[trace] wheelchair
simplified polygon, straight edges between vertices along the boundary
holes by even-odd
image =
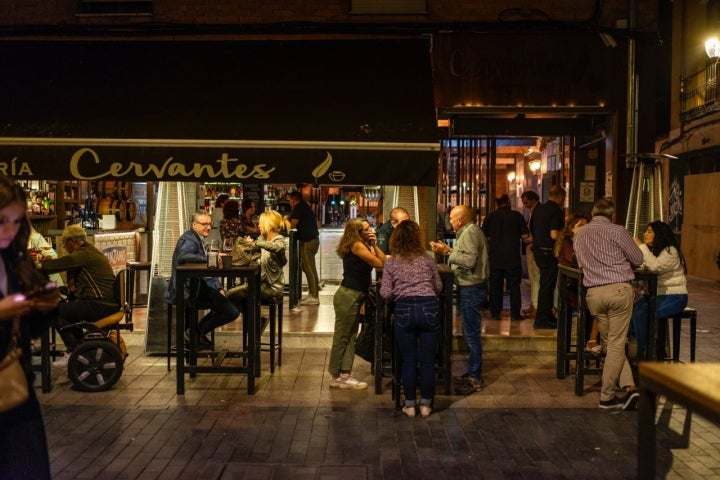
[[[126,271],[121,269],[116,276],[113,287],[114,295],[119,307],[117,312],[92,322],[80,322],[65,326],[63,329],[81,329],[83,341],[71,352],[67,367],[69,378],[77,390],[88,392],[96,392],[108,390],[114,386],[121,377],[127,353],[124,343],[120,335],[120,329],[133,332],[133,325],[130,314],[130,307],[126,299],[125,284]]]

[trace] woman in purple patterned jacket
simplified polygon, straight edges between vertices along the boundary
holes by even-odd
[[[380,293],[383,298],[395,301],[394,316],[395,334],[401,356],[402,370],[401,375],[405,398],[405,405],[401,411],[411,418],[416,416],[416,391],[418,365],[420,374],[420,414],[424,418],[430,415],[435,391],[435,379],[434,364],[441,328],[440,314],[438,297],[442,284],[434,259],[423,248],[423,238],[418,224],[410,219],[396,225],[390,239],[390,251],[392,256],[388,258],[384,266]]]

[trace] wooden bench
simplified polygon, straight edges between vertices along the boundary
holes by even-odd
[[[673,401],[686,407],[689,411],[693,411],[720,425],[720,363],[691,364],[643,362],[639,363],[639,378],[640,390],[638,428],[638,479],[654,479],[656,467],[656,448],[655,421],[658,395],[662,395]]]

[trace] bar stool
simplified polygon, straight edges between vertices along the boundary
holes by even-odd
[[[671,318],[673,323],[672,340],[672,358],[673,362],[679,362],[680,338],[680,333],[682,321],[684,319],[690,319],[690,359],[691,363],[695,363],[697,323],[697,311],[687,306],[682,313],[669,318]]]
[[[149,272],[151,268],[151,262],[128,261],[126,264],[126,276],[127,280],[126,285],[126,297],[129,307],[126,322],[132,323],[132,312],[134,307],[142,307],[146,305],[145,303],[135,303],[135,282],[136,274],[142,271],[146,271]],[[148,276],[148,288],[149,286],[149,274]]]
[[[261,342],[261,351],[267,351],[270,355],[270,372],[274,374],[275,364],[275,352],[277,352],[277,365],[282,367],[282,342],[283,308],[283,295],[281,294],[270,298],[266,301],[262,301],[260,305],[269,307],[269,342]]]

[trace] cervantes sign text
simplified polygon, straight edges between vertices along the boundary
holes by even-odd
[[[226,148],[113,146],[0,145],[0,172],[18,179],[99,180],[119,179],[138,182],[159,181],[247,181],[270,183],[305,183],[328,184],[338,183],[359,185],[378,184],[434,186],[436,182],[437,152],[399,149],[382,150],[344,149],[329,150],[306,148],[240,148],[230,151]]]

